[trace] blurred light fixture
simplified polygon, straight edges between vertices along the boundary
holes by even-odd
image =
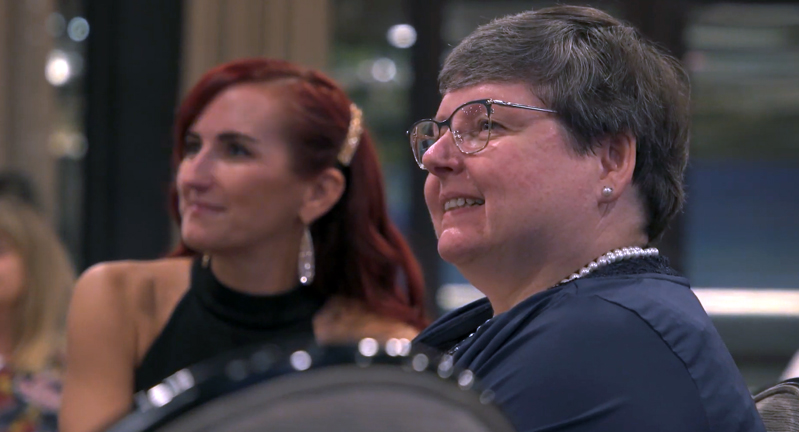
[[[72,76],[72,71],[67,53],[60,50],[53,50],[48,56],[45,68],[45,78],[52,86],[61,86],[67,83]]]
[[[744,289],[722,288],[694,288],[694,292],[704,308],[710,316],[766,316],[799,317],[799,290],[779,289]]]
[[[52,12],[48,17],[46,21],[46,28],[48,33],[53,37],[60,37],[64,32],[66,28],[66,21],[63,15],[57,12]]]
[[[393,357],[398,356],[401,349],[401,345],[398,339],[392,338],[386,342],[385,346],[385,350],[388,355]]]
[[[309,353],[302,350],[298,350],[290,355],[290,363],[293,368],[298,371],[302,371],[306,370],[310,368],[312,364],[312,359]]]
[[[380,348],[379,343],[375,339],[371,338],[364,338],[359,341],[358,345],[358,349],[361,355],[368,357],[373,357],[378,353]]]
[[[160,383],[147,391],[147,395],[149,399],[153,406],[158,407],[164,406],[171,401],[175,397],[175,393],[168,385],[164,383]]]
[[[414,45],[417,39],[417,34],[415,28],[408,24],[398,24],[389,28],[387,35],[388,42],[395,47],[404,49],[409,48]]]
[[[728,288],[692,288],[694,293],[710,317],[724,316],[762,316],[799,318],[799,290],[793,289]],[[445,284],[437,292],[437,304],[446,311],[457,308],[483,297],[485,296],[470,284]]]
[[[459,387],[465,390],[470,389],[474,383],[474,376],[473,372],[469,370],[464,370],[466,371],[461,372],[458,377],[458,381]]]
[[[397,69],[395,62],[388,58],[381,58],[374,61],[371,68],[372,78],[377,81],[386,83],[392,81],[396,77]]]
[[[54,132],[49,136],[48,147],[50,154],[57,158],[67,158],[75,160],[79,160],[84,157],[88,149],[88,143],[85,135],[79,132],[73,132],[65,130],[59,130]]]
[[[89,35],[90,31],[90,27],[88,22],[85,18],[81,17],[76,17],[71,19],[67,27],[67,31],[69,38],[76,42],[80,42],[86,39]]]
[[[429,358],[424,354],[418,354],[413,357],[412,362],[412,366],[415,371],[420,372],[425,371],[429,365]]]

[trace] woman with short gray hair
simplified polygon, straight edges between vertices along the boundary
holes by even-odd
[[[418,337],[415,342],[447,352],[459,366],[472,369],[521,431],[696,431],[719,432],[764,430],[750,395],[727,349],[687,283],[652,246],[684,202],[683,175],[687,161],[690,111],[688,77],[676,60],[665,54],[628,25],[594,8],[560,6],[501,18],[479,28],[457,46],[447,58],[439,77],[443,98],[436,117],[415,122],[408,133],[418,166],[429,171],[424,191],[442,256],[487,296],[441,318]]]

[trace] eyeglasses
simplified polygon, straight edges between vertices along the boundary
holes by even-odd
[[[421,169],[426,169],[422,162],[422,156],[431,146],[441,138],[445,126],[450,129],[454,138],[457,148],[464,154],[471,155],[479,152],[486,147],[490,139],[493,125],[492,118],[494,111],[493,105],[551,113],[556,113],[556,111],[548,109],[519,104],[492,99],[483,99],[467,102],[457,107],[449,118],[443,121],[439,121],[432,119],[425,119],[415,122],[407,132],[415,160]]]

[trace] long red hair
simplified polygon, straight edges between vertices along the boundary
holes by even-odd
[[[376,150],[368,132],[364,131],[349,167],[341,167],[336,158],[345,140],[350,120],[350,99],[334,81],[320,72],[277,59],[253,58],[226,63],[209,70],[190,91],[178,110],[174,130],[173,164],[176,169],[184,149],[186,132],[211,100],[228,87],[243,83],[280,81],[285,106],[289,113],[284,129],[292,157],[294,171],[301,176],[312,176],[329,167],[338,166],[347,178],[346,190],[337,205],[310,226],[315,250],[316,272],[312,287],[327,295],[339,295],[362,300],[372,310],[401,320],[421,329],[428,324],[425,308],[422,272],[406,241],[388,216],[384,193],[384,184]],[[180,225],[176,188],[173,183],[170,196],[171,214]],[[170,256],[191,256],[197,254],[181,241]]]

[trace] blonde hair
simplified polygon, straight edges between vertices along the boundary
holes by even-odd
[[[15,251],[21,256],[25,274],[25,284],[14,315],[14,348],[10,362],[16,371],[25,372],[35,372],[57,364],[62,350],[64,339],[63,334],[66,311],[70,294],[75,278],[75,273],[66,251],[52,227],[37,211],[27,204],[15,198],[3,197],[0,201],[0,233],[7,237]]]

